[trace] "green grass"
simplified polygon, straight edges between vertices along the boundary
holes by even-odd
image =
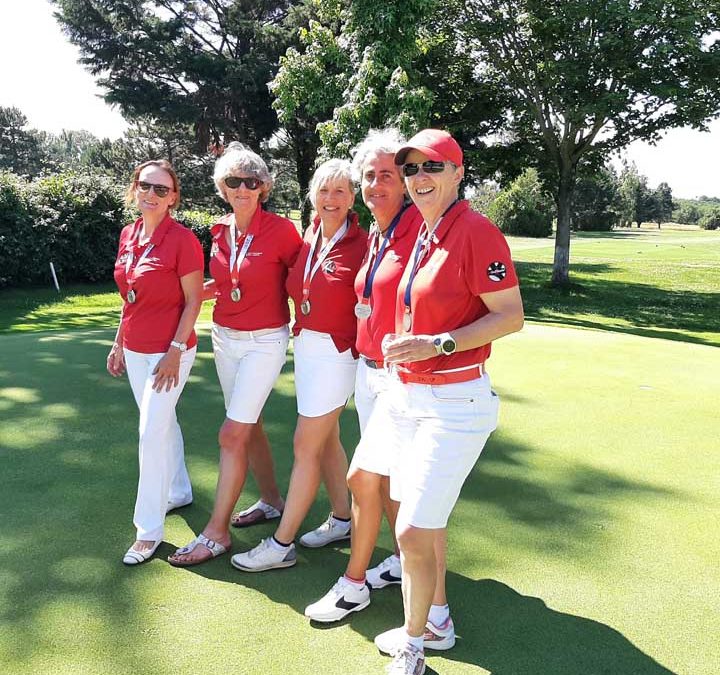
[[[515,675],[715,675],[720,657],[715,628],[720,610],[720,546],[714,533],[720,512],[717,398],[720,364],[717,300],[718,233],[644,230],[577,237],[572,244],[574,290],[562,293],[546,288],[544,272],[552,257],[552,241],[513,239],[528,313],[536,321],[494,346],[490,372],[502,400],[501,422],[465,487],[450,527],[448,590],[460,640],[452,652],[429,655],[429,673]],[[168,517],[165,540],[156,559],[138,568],[124,568],[119,559],[133,538],[131,519],[137,476],[137,416],[127,380],[112,380],[103,369],[119,308],[118,295],[108,285],[91,294],[83,287],[68,288],[59,302],[53,290],[0,292],[0,514],[0,671],[9,675],[122,674],[183,675],[211,669],[246,675],[379,673],[387,662],[372,646],[373,635],[401,622],[402,604],[397,587],[374,593],[371,608],[336,626],[314,628],[302,616],[303,607],[326,591],[345,566],[349,549],[300,550],[297,568],[257,575],[241,574],[230,567],[227,557],[185,571],[170,567],[163,558],[202,528],[211,509],[217,472],[216,434],[224,414],[206,329],[200,329],[200,352],[179,408],[195,495],[195,504]],[[291,359],[264,413],[282,487],[288,484],[295,413]],[[234,550],[246,550],[273,531],[272,525],[233,532]],[[341,421],[346,448],[354,447],[359,431],[351,408]],[[309,527],[321,521],[330,507],[322,492],[306,521]],[[389,554],[389,535],[382,532],[376,561]],[[258,494],[251,480],[240,503],[249,504]],[[668,302],[675,297],[694,300],[683,311]],[[574,330],[554,323],[600,330]]]

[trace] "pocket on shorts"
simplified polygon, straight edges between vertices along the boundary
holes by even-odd
[[[461,383],[440,385],[431,385],[430,388],[431,395],[434,401],[439,403],[454,404],[471,404],[477,401],[479,397],[483,395],[483,391],[478,385],[478,380],[465,383]]]

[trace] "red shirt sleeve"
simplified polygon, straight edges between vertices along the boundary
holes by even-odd
[[[465,279],[471,293],[476,296],[518,286],[518,280],[507,241],[501,231],[490,221],[482,216],[475,228],[468,228],[470,236],[465,241],[463,267],[465,271]]]
[[[193,232],[189,230],[184,230],[183,235],[183,241],[179,247],[177,261],[177,273],[180,278],[193,272],[199,271],[204,272],[204,256],[202,246]]]

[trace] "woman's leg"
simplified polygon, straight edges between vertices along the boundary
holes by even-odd
[[[250,444],[249,459],[250,470],[258,486],[261,500],[281,511],[285,505],[277,484],[273,458],[269,440],[264,430],[261,417],[253,428]]]
[[[294,540],[298,530],[316,496],[322,475],[321,468],[321,459],[333,434],[338,434],[338,420],[344,406],[319,417],[307,417],[299,415],[294,437],[294,462],[284,512],[279,526],[275,534],[275,539],[282,544],[290,544]]]
[[[355,580],[364,580],[376,542],[379,533],[383,511],[382,488],[383,476],[357,468],[352,468],[348,476],[348,484],[353,496],[352,505],[351,554],[346,570],[346,576]]]
[[[331,433],[321,458],[321,470],[322,478],[327,490],[333,516],[339,519],[346,520],[351,518],[350,504],[346,479],[348,472],[348,464],[346,452],[340,440],[339,431],[339,423],[336,422],[336,430]]]
[[[227,547],[231,542],[229,527],[230,516],[244,485],[248,468],[248,448],[255,425],[238,422],[226,418],[219,432],[220,455],[219,472],[214,505],[211,517],[203,532],[207,538]],[[188,564],[202,561],[211,557],[211,552],[201,543],[191,553],[169,556],[172,561]]]

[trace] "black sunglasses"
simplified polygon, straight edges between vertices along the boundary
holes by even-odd
[[[224,178],[224,182],[227,187],[231,189],[239,188],[243,184],[250,190],[256,190],[264,183],[259,179],[255,177],[248,177],[228,176]]]
[[[403,173],[405,177],[416,175],[421,167],[425,173],[440,173],[444,171],[446,162],[429,160],[421,164],[415,163],[408,163],[403,165]]]
[[[158,197],[162,198],[166,197],[173,188],[163,185],[155,184],[142,181],[138,181],[136,184],[138,189],[143,193],[148,193],[152,189]]]

